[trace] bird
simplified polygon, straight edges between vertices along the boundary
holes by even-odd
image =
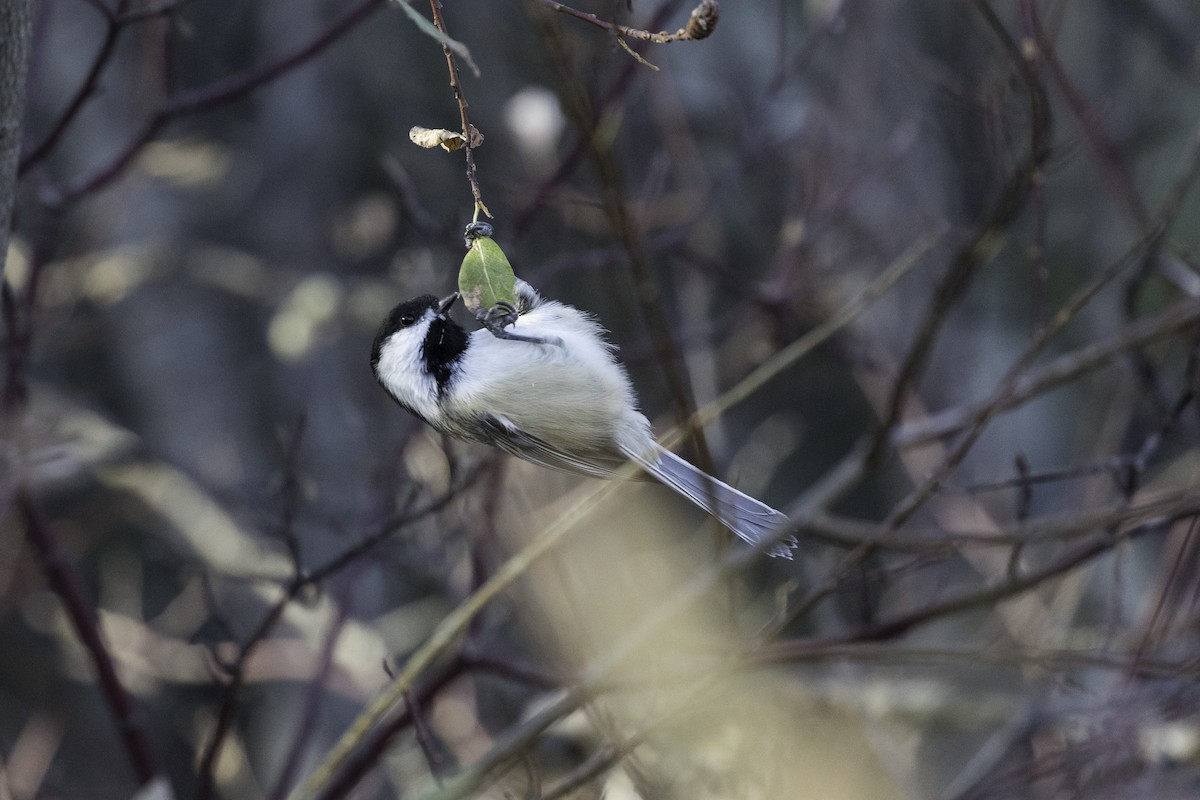
[[[439,299],[429,293],[397,304],[382,320],[372,344],[370,364],[377,381],[396,403],[435,429],[458,439],[486,444],[543,467],[600,478],[612,478],[628,461],[714,517],[752,546],[774,538],[764,546],[769,555],[790,559],[797,543],[792,535],[780,535],[789,522],[785,514],[709,475],[657,443],[647,418],[639,411],[632,384],[601,324],[590,314],[565,303],[544,298],[525,280],[515,279],[517,313],[511,327],[517,338],[499,338],[483,328],[470,333],[449,315],[458,293]]]

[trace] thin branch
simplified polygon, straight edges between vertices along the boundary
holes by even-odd
[[[588,23],[617,36],[659,44],[681,41],[693,41],[707,38],[714,31],[719,19],[720,8],[717,0],[702,0],[691,13],[687,24],[673,33],[664,31],[655,33],[602,20],[594,14],[579,11],[554,0],[536,0],[542,5],[554,11],[568,15]]]
[[[451,87],[460,112],[467,176],[474,202],[475,218],[481,212],[488,217],[493,217],[482,199],[473,152],[481,138],[470,123],[468,116],[468,105],[463,93],[454,54],[449,44],[443,42],[442,46],[447,65]],[[434,25],[449,40],[449,35],[442,15],[441,0],[430,0]]]

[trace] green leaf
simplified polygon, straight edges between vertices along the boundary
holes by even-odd
[[[458,284],[462,300],[468,309],[477,316],[503,303],[516,308],[515,278],[511,265],[500,247],[491,238],[479,236],[473,240],[460,268]]]

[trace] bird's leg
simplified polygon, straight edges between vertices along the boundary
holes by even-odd
[[[501,339],[528,343],[554,345],[562,347],[562,341],[556,337],[531,337],[509,332],[506,328],[516,322],[519,316],[516,308],[507,302],[501,301],[491,308],[477,314],[477,320],[496,337]]]

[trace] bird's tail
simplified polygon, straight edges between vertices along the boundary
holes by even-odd
[[[755,545],[789,521],[786,515],[710,476],[656,443],[651,453],[625,453],[633,460],[662,483],[676,491],[719,520],[742,539]],[[797,542],[793,536],[789,536],[771,545],[768,555],[790,559]]]

